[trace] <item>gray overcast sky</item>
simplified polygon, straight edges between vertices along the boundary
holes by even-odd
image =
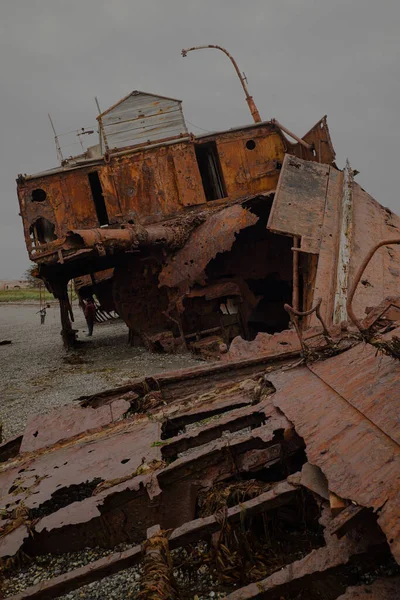
[[[0,127],[0,208],[0,278],[19,278],[29,264],[18,209],[15,180],[18,173],[33,173],[56,165],[57,161],[47,113],[51,113],[59,133],[95,124],[94,96],[98,96],[103,111],[135,88],[182,99],[186,119],[206,130],[223,129],[252,122],[239,83],[227,58],[216,50],[205,50],[180,58],[181,48],[193,45],[216,43],[227,47],[247,75],[251,92],[264,119],[275,117],[301,136],[323,115],[327,114],[340,168],[347,157],[360,172],[357,181],[382,204],[400,213],[400,198],[398,190],[399,159],[400,39],[400,0],[4,0],[0,0],[0,74],[1,78]],[[65,152],[80,151],[76,145]]]

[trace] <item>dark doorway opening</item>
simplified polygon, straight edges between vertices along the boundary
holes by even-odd
[[[226,192],[217,149],[215,141],[209,143],[197,145],[195,149],[197,161],[203,185],[204,191],[207,201],[215,200],[226,197]]]
[[[103,191],[97,170],[93,172],[88,174],[88,177],[96,212],[98,220],[100,225],[109,225],[109,220],[104,198]]]

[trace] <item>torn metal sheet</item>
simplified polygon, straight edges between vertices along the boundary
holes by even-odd
[[[178,289],[184,291],[196,283],[204,284],[206,277],[204,270],[208,263],[219,253],[230,249],[235,240],[235,235],[241,230],[255,224],[258,220],[257,216],[239,204],[235,204],[210,216],[205,223],[196,229],[183,249],[179,250],[167,263],[161,272],[159,278],[159,285]]]

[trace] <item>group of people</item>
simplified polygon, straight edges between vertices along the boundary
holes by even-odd
[[[88,336],[93,336],[93,330],[95,321],[96,309],[93,298],[88,298],[83,301],[84,305],[84,315],[87,323],[88,329]],[[47,308],[51,308],[49,304],[45,304],[36,314],[40,314],[40,321],[41,325],[44,325],[47,311]]]

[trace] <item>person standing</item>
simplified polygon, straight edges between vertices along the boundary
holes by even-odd
[[[45,324],[45,320],[47,309],[48,307],[49,309],[50,305],[45,305],[47,306],[43,306],[36,314],[40,314],[40,321],[41,325],[43,325]]]
[[[84,313],[88,328],[88,336],[92,336],[95,319],[96,308],[94,302],[92,298],[90,298],[86,301],[85,306]]]

